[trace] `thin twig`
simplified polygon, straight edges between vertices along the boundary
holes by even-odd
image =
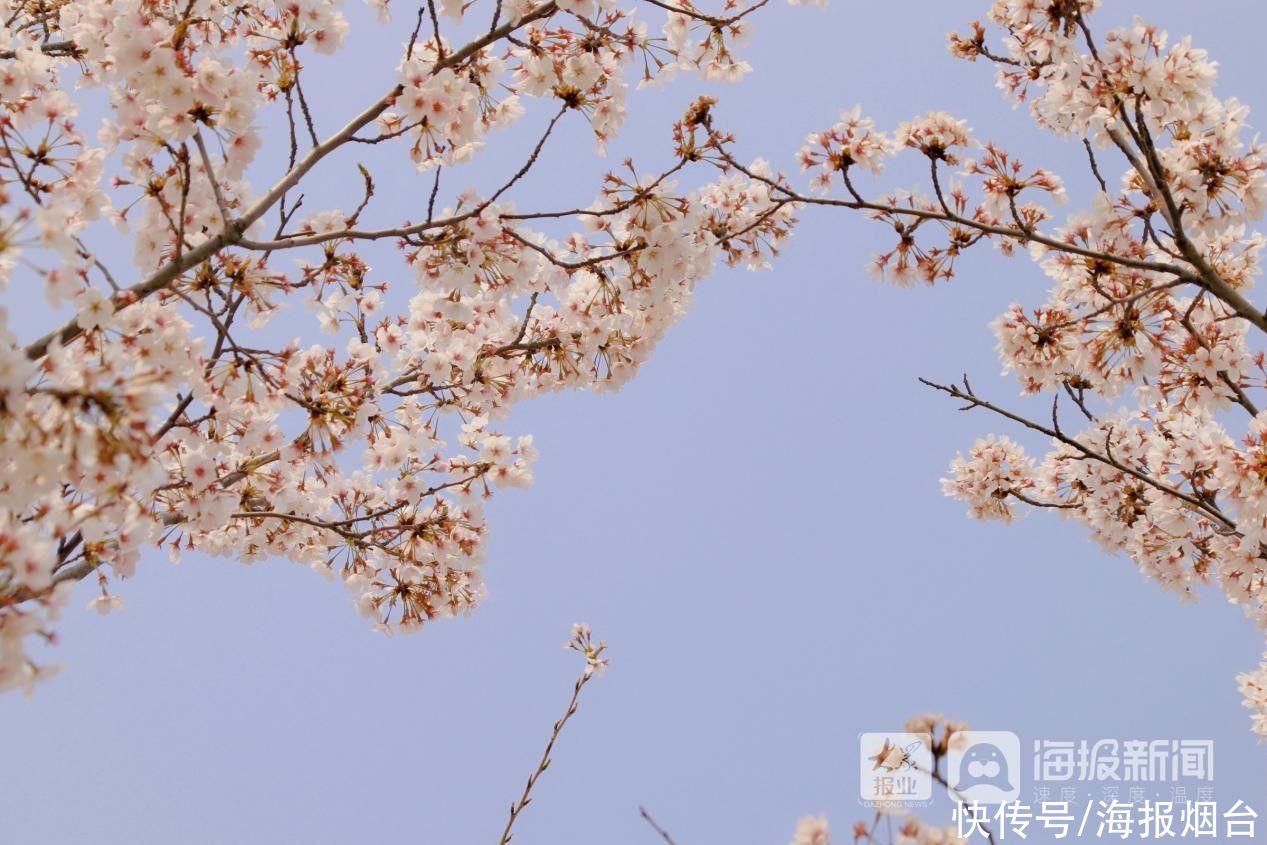
[[[524,789],[518,800],[511,804],[507,823],[499,841],[499,845],[508,845],[513,837],[512,828],[522,812],[532,801],[531,793],[537,781],[551,764],[551,754],[554,746],[566,724],[578,709],[578,702],[581,691],[593,676],[588,664],[586,669],[576,681],[570,701],[564,715],[555,723],[538,765],[528,778]]]
[[[668,845],[677,845],[669,833],[658,824],[644,807],[640,806],[639,809],[641,817],[645,820],[662,839]]]

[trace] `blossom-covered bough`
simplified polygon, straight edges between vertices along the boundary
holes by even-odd
[[[1127,553],[1146,574],[1187,599],[1202,585],[1215,583],[1262,627],[1267,627],[1267,415],[1261,408],[1267,381],[1264,306],[1250,299],[1264,238],[1248,227],[1262,215],[1267,192],[1263,147],[1247,141],[1247,107],[1212,93],[1217,70],[1205,52],[1142,21],[1098,36],[1088,19],[1098,0],[996,0],[987,19],[949,42],[955,57],[994,64],[998,85],[1014,103],[1025,103],[1039,126],[1085,148],[1086,164],[1098,187],[1081,211],[1055,222],[1048,205],[1066,199],[1062,181],[1045,168],[1029,168],[1000,145],[975,140],[964,122],[943,113],[928,113],[885,135],[856,109],[829,130],[811,135],[799,158],[813,182],[805,192],[746,167],[734,155],[734,140],[707,120],[694,139],[700,159],[766,184],[777,202],[860,211],[893,231],[896,243],[874,256],[872,271],[901,285],[948,281],[961,254],[986,242],[1009,254],[1026,252],[1052,281],[1047,303],[1033,310],[1012,304],[993,325],[1004,369],[1016,375],[1024,393],[1050,396],[1049,411],[1032,418],[976,393],[969,382],[925,383],[973,409],[984,409],[1050,439],[1050,449],[1038,460],[1008,437],[982,439],[954,462],[943,487],[981,519],[1010,520],[1021,511],[1044,507],[1081,522],[1107,551]],[[859,184],[860,171],[875,173],[898,154],[925,159],[926,188],[870,197]],[[1258,733],[1267,737],[1267,663],[1240,681]]]
[[[27,312],[41,291],[57,324],[29,333],[30,313],[0,317],[0,687],[28,687],[49,670],[31,658],[30,638],[46,637],[74,582],[95,576],[102,592],[92,605],[105,613],[120,604],[110,579],[130,576],[146,546],[255,559],[281,555],[338,578],[353,591],[360,611],[388,631],[469,610],[482,596],[483,500],[493,489],[527,484],[535,455],[530,436],[513,440],[492,427],[519,400],[561,388],[604,389],[626,382],[689,302],[693,285],[719,261],[763,266],[793,222],[791,205],[772,201],[764,182],[735,173],[689,190],[677,186],[688,167],[711,174],[684,155],[659,172],[645,173],[626,162],[574,208],[519,208],[515,191],[562,120],[587,121],[601,147],[620,129],[628,84],[658,84],[680,69],[731,80],[748,68],[732,50],[754,8],[725,5],[715,14],[650,0],[632,11],[591,0],[426,3],[405,13],[398,72],[333,131],[305,86],[305,60],[341,49],[349,23],[333,0],[20,0],[3,4],[0,93],[0,270]],[[539,111],[545,122],[537,140],[492,192],[444,197],[439,171],[478,157],[487,134]],[[304,185],[353,166],[348,150],[380,165],[393,156],[419,172],[407,220],[387,219],[374,169],[361,164],[349,210],[304,207]],[[378,242],[396,246],[415,282],[400,292],[370,268],[365,251]],[[94,139],[79,124],[80,97],[106,116]],[[111,236],[131,246],[132,267],[96,245]],[[283,151],[279,172],[268,172],[256,155],[265,142]],[[310,328],[307,339],[278,341],[277,315],[285,310],[286,338]],[[649,13],[661,30],[652,36],[633,11]]]

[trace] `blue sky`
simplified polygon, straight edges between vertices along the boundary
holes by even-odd
[[[1207,738],[1216,741],[1216,797],[1267,806],[1267,749],[1255,745],[1233,676],[1259,662],[1262,636],[1216,593],[1183,608],[1119,558],[1108,558],[1073,526],[1039,514],[1011,527],[972,523],[937,487],[949,459],[983,432],[1007,430],[987,416],[963,413],[916,383],[917,375],[950,380],[967,370],[980,392],[1012,401],[1016,387],[999,373],[986,323],[1012,301],[1038,302],[1046,282],[1034,265],[985,253],[966,260],[953,284],[901,291],[867,279],[863,263],[886,233],[856,217],[810,212],[771,273],[720,272],[700,288],[696,305],[634,382],[615,395],[559,395],[518,408],[505,428],[535,434],[541,454],[534,488],[497,495],[490,508],[489,601],[470,619],[439,623],[417,636],[387,639],[371,632],[342,589],[288,563],[240,564],[190,555],[177,567],[155,554],[119,592],[127,609],[105,619],[81,610],[93,588],[84,584],[60,629],[62,673],[30,698],[0,698],[0,716],[9,726],[0,774],[0,814],[15,843],[495,842],[580,666],[560,645],[572,621],[587,620],[610,644],[611,670],[590,687],[517,831],[517,843],[656,842],[637,810],[644,804],[682,845],[786,842],[799,815],[827,812],[845,843],[858,807],[856,734],[896,728],[927,710],[1026,739]],[[977,133],[1068,177],[1075,209],[1087,186],[1079,150],[1045,136],[993,90],[990,68],[954,61],[944,49],[945,33],[984,13],[985,1],[835,4],[829,10],[770,8],[747,55],[757,70],[735,89],[680,79],[665,92],[633,95],[629,125],[605,161],[595,157],[583,124],[568,125],[519,194],[521,207],[590,199],[602,171],[633,151],[650,165],[669,158],[671,121],[699,91],[720,92],[719,121],[739,133],[741,149],[791,169],[804,133],[831,125],[841,108],[860,103],[885,128],[934,107],[965,117]],[[1142,10],[1176,36],[1189,33],[1221,63],[1220,93],[1239,96],[1264,120],[1262,31],[1267,15],[1255,2],[1214,2],[1192,16],[1189,3],[1108,1],[1099,29]],[[354,49],[314,67],[328,115],[345,115],[387,86],[400,29],[382,30],[354,7]],[[384,217],[430,188],[421,179],[381,193]],[[492,157],[506,164],[535,124],[525,124]],[[492,182],[488,174],[453,171],[447,188]],[[950,821],[944,798],[928,817]],[[381,272],[404,277],[385,257]]]

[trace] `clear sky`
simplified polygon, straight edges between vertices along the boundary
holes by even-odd
[[[682,845],[786,842],[799,815],[826,812],[846,844],[858,807],[856,734],[891,729],[924,710],[1031,739],[1206,738],[1216,741],[1216,798],[1267,805],[1267,749],[1255,745],[1233,676],[1259,662],[1262,636],[1215,593],[1183,608],[1120,558],[1108,558],[1074,526],[1039,513],[1012,527],[971,523],[936,483],[954,453],[1001,424],[950,404],[917,384],[917,375],[951,380],[967,370],[979,391],[1014,402],[1016,387],[999,373],[986,323],[1012,301],[1039,302],[1046,280],[1032,263],[981,252],[946,287],[903,291],[868,280],[862,266],[887,233],[856,217],[810,212],[772,273],[720,272],[699,289],[696,306],[631,385],[614,395],[558,395],[519,408],[504,428],[537,435],[537,484],[493,499],[487,603],[469,619],[439,623],[415,637],[382,638],[357,616],[343,589],[289,563],[242,564],[190,555],[177,567],[155,554],[119,592],[127,608],[105,619],[82,610],[94,588],[83,584],[60,629],[63,672],[30,698],[0,697],[6,736],[0,762],[0,816],[14,843],[493,843],[569,693],[579,660],[559,648],[572,622],[585,619],[610,643],[611,670],[590,687],[517,831],[516,843],[656,843],[637,811],[644,804]],[[986,0],[891,3],[837,1],[829,10],[770,8],[747,55],[757,70],[735,89],[681,79],[665,92],[633,95],[629,125],[604,161],[575,120],[518,195],[521,206],[591,199],[600,173],[633,151],[651,167],[671,155],[670,122],[700,90],[720,92],[719,121],[739,133],[741,149],[791,169],[804,133],[831,125],[841,108],[859,103],[886,128],[933,107],[964,116],[977,133],[1068,176],[1075,209],[1087,186],[1078,149],[1048,138],[993,90],[991,69],[951,59],[944,34],[985,13]],[[1099,29],[1141,10],[1176,36],[1189,33],[1221,63],[1220,93],[1240,96],[1264,125],[1267,10],[1255,2],[1180,3],[1107,1]],[[330,126],[387,85],[401,29],[382,30],[353,6],[355,47],[313,68]],[[430,183],[419,180],[384,188],[380,201],[415,205]],[[454,171],[446,187],[491,183],[491,176]],[[531,120],[504,143],[527,140],[539,123]],[[949,822],[945,799],[928,816]],[[382,275],[404,278],[386,258]]]

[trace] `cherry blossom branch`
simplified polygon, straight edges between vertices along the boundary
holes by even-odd
[[[1129,257],[1087,248],[1036,232],[992,224],[959,215],[952,212],[914,208],[857,199],[851,200],[807,195],[793,189],[783,182],[754,172],[737,161],[721,144],[716,147],[726,167],[734,169],[780,193],[790,201],[805,205],[843,208],[881,213],[894,216],[950,223],[987,234],[1012,239],[1020,243],[1034,242],[1056,251],[1104,261],[1124,267],[1175,276],[1189,283],[1201,285],[1203,281],[1191,271],[1177,265]],[[1267,330],[1267,317],[1256,313],[1255,322]]]
[[[38,48],[43,54],[52,57],[62,57],[79,58],[83,53],[82,49],[71,41],[42,42]],[[18,53],[13,50],[0,50],[0,60],[11,60],[17,57]]]
[[[1152,196],[1160,201],[1159,209],[1171,230],[1171,234],[1185,259],[1196,269],[1199,279],[1196,283],[1207,289],[1230,307],[1240,316],[1262,331],[1267,332],[1267,313],[1248,301],[1212,268],[1184,230],[1182,209],[1175,200],[1163,165],[1160,160],[1137,96],[1133,113],[1129,112],[1121,96],[1115,93],[1114,98],[1121,124],[1131,135],[1134,145],[1123,136],[1119,128],[1111,125],[1106,127],[1106,133],[1127,159]],[[1092,56],[1098,63],[1101,58],[1081,7],[1076,7],[1074,17]],[[1111,80],[1105,80],[1113,91]]]
[[[232,217],[232,213],[226,201],[205,144],[201,132],[195,132],[193,137],[206,173],[207,178],[211,185],[216,203],[224,220],[229,221]]]
[[[272,251],[318,245],[336,240],[354,240],[367,241],[414,236],[430,230],[448,228],[477,217],[526,175],[539,158],[541,152],[558,122],[569,109],[565,105],[552,118],[523,165],[489,197],[465,212],[439,220],[428,219],[418,224],[374,230],[359,230],[351,228],[308,235],[282,236],[270,241],[256,241],[240,238],[237,244],[247,249]],[[551,216],[563,216],[563,212]],[[507,219],[513,219],[512,215],[507,215]]]
[[[1208,499],[1192,496],[1114,458],[1109,450],[1102,454],[1086,446],[1077,440],[1066,435],[1056,427],[1048,427],[1006,409],[976,395],[967,384],[966,376],[964,389],[954,385],[943,385],[921,377],[919,381],[925,385],[968,403],[962,410],[969,410],[980,407],[1027,428],[1047,436],[1077,451],[1086,458],[1102,463],[1130,476],[1167,495],[1175,498],[1196,509],[1206,513],[1222,524],[1230,531],[1236,531],[1237,525]]]
[[[352,138],[359,130],[380,116],[404,89],[398,84],[351,120],[339,131],[311,149],[267,192],[238,218],[227,222],[224,230],[177,259],[170,262],[143,281],[116,295],[112,301],[113,309],[119,310],[135,303],[166,287],[190,269],[204,262],[221,249],[241,243],[246,231],[321,161]],[[461,48],[438,59],[433,65],[432,74],[461,63],[483,49],[528,24],[552,14],[557,8],[552,0],[535,6],[518,19],[508,22]],[[37,360],[43,357],[53,343],[68,344],[82,333],[82,315],[78,315],[61,327],[27,346],[24,351],[28,359]]]
[[[577,711],[581,692],[595,674],[607,662],[599,657],[606,644],[600,644],[596,647],[589,645],[588,629],[578,626],[584,633],[575,633],[572,647],[586,655],[587,662],[583,672],[576,680],[569,703],[562,717],[555,722],[541,757],[533,771],[529,776],[521,795],[510,806],[508,820],[499,840],[499,845],[509,845],[513,835],[513,827],[522,813],[532,801],[532,791],[537,781],[551,765],[553,749],[567,723]]]
[[[700,12],[684,2],[679,3],[667,2],[660,0],[642,0],[652,5],[673,13],[681,14],[719,29],[733,24],[765,6],[770,0],[762,0],[732,15],[723,17],[713,16]]]

